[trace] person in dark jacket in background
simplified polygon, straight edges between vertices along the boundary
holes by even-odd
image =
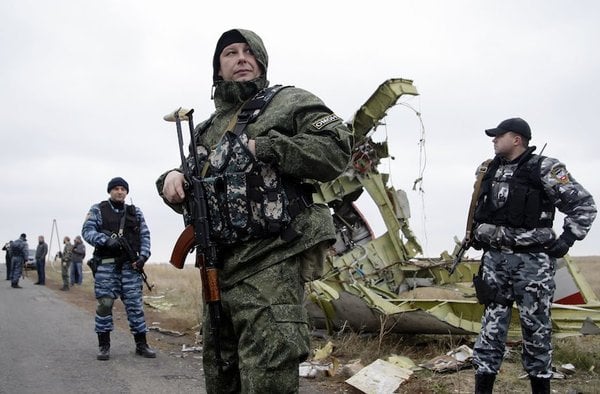
[[[81,236],[76,236],[74,239],[70,271],[70,285],[73,286],[74,284],[81,285],[83,280],[82,273],[82,269],[83,259],[85,258],[86,250],[82,240]]]
[[[9,241],[3,246],[2,250],[6,251],[5,252],[6,273],[6,280],[11,280],[11,274],[12,268],[11,270],[12,264],[11,259],[12,259],[10,250],[10,246],[12,242],[13,241]]]
[[[38,281],[33,284],[40,285],[45,285],[45,270],[46,258],[48,251],[48,246],[45,242],[44,238],[41,234],[38,238],[38,244],[36,249],[35,258],[36,268],[38,277]]]

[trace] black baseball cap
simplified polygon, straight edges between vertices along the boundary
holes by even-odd
[[[520,135],[528,139],[531,139],[531,131],[530,127],[526,121],[521,118],[516,117],[504,120],[496,128],[490,129],[486,129],[485,132],[488,136],[494,137],[503,134],[507,132],[512,132]]]

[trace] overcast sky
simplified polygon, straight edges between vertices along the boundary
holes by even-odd
[[[40,234],[53,239],[51,254],[59,250],[52,224],[56,219],[59,237],[78,235],[89,206],[106,198],[107,180],[120,175],[130,183],[129,201],[142,208],[152,234],[152,262],[168,262],[172,245],[183,227],[182,218],[169,209],[157,195],[154,183],[159,174],[180,164],[174,125],[163,121],[162,116],[180,106],[194,108],[198,122],[211,113],[212,54],[220,33],[234,27],[252,29],[263,38],[270,57],[268,76],[271,83],[295,85],[317,94],[341,117],[348,120],[380,84],[391,77],[412,79],[421,95],[405,101],[422,114],[426,157],[420,155],[421,125],[414,111],[404,106],[393,107],[375,139],[388,138],[394,160],[385,164],[395,188],[407,191],[412,211],[411,225],[429,257],[437,257],[445,249],[452,250],[454,236],[462,238],[477,165],[494,154],[491,139],[482,132],[509,117],[520,116],[529,121],[538,151],[547,142],[544,154],[559,158],[582,184],[600,201],[599,119],[600,89],[600,3],[593,1],[357,1],[247,2],[165,1],[3,0],[0,4],[0,109],[2,189],[0,196],[0,241],[5,242],[25,231],[32,247]],[[600,255],[600,222],[571,250],[572,255]],[[421,193],[411,190],[423,162],[425,166]],[[365,205],[366,217],[375,217],[371,206]],[[554,228],[563,226],[560,217]]]

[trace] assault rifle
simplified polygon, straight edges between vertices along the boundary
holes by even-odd
[[[118,241],[122,249],[124,250],[132,264],[138,260],[138,256],[136,252],[132,249],[128,241],[123,237],[117,237]],[[134,268],[139,272],[141,276],[149,291],[152,291],[153,285],[149,284],[147,276],[143,268],[138,268]]]
[[[166,115],[164,119],[176,123],[182,169],[185,181],[184,186],[186,193],[186,198],[183,205],[183,215],[185,228],[178,238],[171,254],[170,263],[178,269],[182,269],[184,264],[186,255],[196,250],[195,266],[200,270],[201,281],[204,301],[208,308],[210,323],[209,329],[214,342],[216,362],[220,373],[227,362],[221,358],[220,332],[222,308],[218,274],[217,247],[210,239],[207,202],[201,182],[201,178],[197,175],[200,171],[200,163],[195,145],[193,120],[192,115],[193,111],[180,108],[170,114]],[[184,153],[181,120],[188,120],[190,139],[190,151],[193,165],[191,169]]]
[[[118,234],[107,232],[109,231],[102,231],[107,235],[112,238],[116,238],[120,246],[123,250],[127,256],[128,260],[132,263],[136,262],[138,259],[138,255],[131,247],[128,241],[123,237],[116,235]],[[147,276],[143,268],[135,268],[140,274],[149,291],[152,291],[153,285],[150,285],[148,281]]]
[[[459,249],[452,261],[452,263],[449,269],[448,270],[451,276],[454,272],[456,268],[461,261],[464,255],[464,254],[471,246],[472,241],[469,238],[465,237],[462,241]]]
[[[488,170],[491,159],[488,159],[481,164],[478,168],[470,205],[468,215],[465,234],[460,247],[452,261],[450,268],[448,270],[450,275],[452,275],[458,265],[461,261],[465,252],[472,246],[472,238],[473,230],[475,225],[474,216],[478,198],[484,176]]]

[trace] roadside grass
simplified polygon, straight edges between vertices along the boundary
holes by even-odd
[[[385,359],[392,355],[408,357],[418,365],[444,354],[464,344],[472,348],[476,336],[422,335],[397,334],[385,332],[367,334],[352,332],[342,332],[326,338],[311,338],[312,351],[322,347],[330,340],[334,346],[331,356],[343,365],[358,359],[364,367],[377,359]],[[159,299],[166,307],[158,312],[174,327],[162,327],[185,331],[198,331],[201,324],[202,310],[200,272],[190,263],[181,271],[168,264],[147,264],[145,268],[149,281],[154,287],[150,293],[144,286],[144,295],[147,302]],[[600,336],[579,336],[563,338],[553,338],[554,352],[554,365],[573,364],[576,372],[563,380],[552,380],[553,392],[570,392],[589,393],[600,392]],[[471,393],[474,386],[473,369],[469,367],[463,370],[446,373],[439,373],[424,369],[413,374],[410,380],[400,386],[399,393]],[[525,374],[521,365],[521,346],[518,339],[508,344],[511,348],[504,361],[494,389],[494,393],[530,392],[529,379],[520,378]],[[331,393],[344,392],[354,392],[343,382],[347,376],[340,375],[321,379]],[[57,283],[61,283],[60,264],[48,264],[46,276]],[[84,264],[84,280],[81,289],[93,295],[93,283],[90,270]],[[597,283],[592,281],[593,286],[597,289]],[[35,270],[28,275],[36,275]]]
[[[144,294],[147,299],[152,296],[163,297],[165,302],[172,305],[167,312],[171,318],[177,320],[191,328],[197,327],[201,324],[203,305],[201,297],[201,290],[202,292],[199,270],[192,265],[186,266],[180,270],[175,268],[169,264],[146,264],[145,269],[149,282],[154,285],[152,292],[148,292],[145,287]]]
[[[600,370],[596,371],[600,366],[600,339],[596,336],[584,336],[582,337],[572,337],[557,339],[553,340],[554,348],[554,356],[555,364],[561,365],[569,363],[573,364],[578,371],[587,371],[596,374],[600,373]],[[600,393],[600,386],[598,390]]]
[[[177,329],[187,328],[192,329],[199,326],[202,314],[201,285],[199,271],[191,265],[181,270],[175,268],[169,264],[146,264],[144,268],[149,282],[153,287],[150,292],[144,284],[144,297],[147,303],[159,305],[159,309],[172,321],[176,321]],[[47,279],[62,284],[60,262],[47,263],[46,274]],[[90,269],[84,263],[82,290],[90,293],[93,298],[94,284]],[[27,274],[36,277],[36,272],[32,271]]]

